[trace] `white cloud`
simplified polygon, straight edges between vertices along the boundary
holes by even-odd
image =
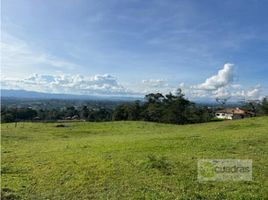
[[[207,91],[203,90],[197,90],[185,88],[183,91],[187,97],[192,98],[208,98],[208,96],[209,96]]]
[[[226,89],[224,88],[218,88],[218,89],[212,92],[214,98],[222,98],[229,99],[231,96],[230,92]]]
[[[239,89],[241,88],[234,90],[232,90],[231,95],[231,97],[238,99],[251,100],[259,99],[263,98],[262,94],[261,93],[262,89],[261,85],[257,85],[251,88],[245,89]]]
[[[4,32],[2,33],[1,48],[1,52],[2,62],[1,60],[2,69],[6,75],[14,75],[18,76],[24,74],[41,71],[48,71],[50,67],[53,71],[62,69],[67,70],[72,70],[78,68],[79,66],[78,64],[56,57],[44,52],[34,48],[23,40],[17,38]]]
[[[155,92],[160,92],[165,94],[170,92],[174,92],[176,88],[167,83],[167,81],[159,79],[150,79],[148,80],[143,80],[141,85],[139,85],[141,93],[145,94]]]
[[[147,80],[143,80],[142,82],[143,84],[148,86],[151,87],[157,87],[161,86],[160,87],[164,86],[168,86],[168,85],[164,80],[154,79],[151,79]]]
[[[233,72],[234,65],[229,63],[226,63],[221,70],[219,70],[217,74],[210,77],[206,79],[203,83],[185,88],[184,90],[187,96],[195,98],[206,98],[210,99],[221,98],[229,99],[232,98],[232,100],[247,99],[260,99],[261,97],[261,90],[262,86],[258,85],[252,88],[245,88],[241,85],[236,83],[233,83],[234,75],[234,70]]]
[[[218,98],[230,99],[230,101],[235,101],[243,99],[244,100],[260,99],[263,97],[262,92],[262,87],[259,85],[252,88],[244,88],[241,86],[238,88],[234,88],[231,86],[227,86],[219,88],[216,90],[207,90],[193,89],[193,87],[184,87],[183,91],[188,98],[191,99],[197,99],[201,98],[205,100],[205,99],[209,99],[212,100]]]
[[[231,84],[230,86],[235,89],[240,89],[241,87],[241,85],[239,84]]]
[[[253,88],[254,89],[249,90],[246,92],[246,96],[251,99],[252,98],[256,98],[260,97],[261,89],[261,87],[262,86],[258,85]]]
[[[223,87],[228,85],[229,84],[233,81],[234,74],[233,73],[233,66],[235,65],[228,63],[226,63],[221,70],[218,71],[217,75],[214,75],[209,78],[207,78],[205,82],[195,86],[193,86],[194,89],[209,90],[216,90]]]
[[[184,89],[185,87],[185,83],[183,82],[182,81],[179,85],[180,90],[181,89]]]
[[[80,75],[43,75],[35,74],[25,79],[19,79],[15,80],[6,78],[2,79],[2,89],[20,89],[36,91],[54,93],[78,94],[87,95],[131,95],[135,93],[125,88],[117,82],[116,78],[112,76],[107,74],[103,75],[96,75],[92,77],[88,77]]]

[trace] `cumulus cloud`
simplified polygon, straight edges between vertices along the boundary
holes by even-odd
[[[241,99],[249,100],[262,99],[263,97],[261,93],[262,93],[262,89],[261,85],[257,85],[251,88],[244,89],[240,89],[232,90],[230,94],[231,94],[230,96],[234,98]]]
[[[223,69],[219,70],[217,74],[210,77],[206,79],[204,83],[199,84],[193,87],[194,89],[209,90],[216,90],[223,87],[228,85],[229,84],[233,81],[234,74],[233,73],[233,66],[235,65],[228,63],[226,63],[223,67]]]
[[[24,79],[20,79],[14,80],[6,78],[2,79],[2,89],[20,89],[36,91],[44,92],[59,93],[75,94],[90,95],[125,95],[129,94],[130,95],[135,93],[127,89],[120,84],[118,82],[116,78],[112,76],[107,74],[101,75],[97,75],[90,77],[79,75],[45,75],[36,74]]]
[[[210,99],[212,100],[218,98],[226,99],[230,99],[231,101],[244,100],[252,100],[261,99],[265,96],[263,95],[262,94],[262,87],[259,85],[252,88],[242,88],[242,86],[238,88],[234,88],[230,86],[226,86],[221,88],[219,88],[216,90],[206,90],[194,89],[190,86],[191,87],[186,87],[182,90],[188,98],[193,99]]]
[[[260,99],[263,97],[262,93],[262,89],[261,85],[257,85],[253,87],[249,88],[246,88],[239,84],[233,82],[235,74],[233,69],[235,65],[228,63],[223,66],[223,68],[219,70],[217,74],[210,77],[206,79],[203,83],[187,87],[188,86],[184,86],[184,90],[186,95],[190,98],[201,98],[214,99],[219,98],[230,99],[230,97],[233,101],[238,100],[244,99],[248,100],[253,99]]]

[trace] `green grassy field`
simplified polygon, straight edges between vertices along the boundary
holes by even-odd
[[[144,122],[118,122],[96,123],[86,122],[68,123],[66,127],[57,128],[55,123],[21,123],[15,128],[14,124],[2,124],[2,143],[1,152],[2,164],[1,169],[2,199],[135,199],[268,199],[268,117],[262,117],[233,121],[215,122],[211,123],[179,126]],[[223,159],[253,159],[253,181],[247,182],[197,182],[197,160],[202,158]]]

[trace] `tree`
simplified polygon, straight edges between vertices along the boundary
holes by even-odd
[[[10,122],[14,122],[15,120],[15,116],[14,118],[13,114],[9,113],[4,113],[2,114],[1,115],[1,122],[7,123]]]
[[[151,93],[147,95],[146,94],[145,98],[148,102],[149,103],[161,103],[164,99],[164,97],[161,93],[157,93],[153,94],[155,93]]]
[[[89,108],[88,110],[87,106],[83,106],[80,113],[80,117],[84,119],[88,119],[89,113]]]
[[[88,120],[91,121],[111,121],[112,119],[111,111],[107,109],[103,108],[98,108],[100,109],[93,109],[89,111],[89,113]]]
[[[142,108],[140,104],[140,101],[134,101],[133,103],[127,104],[122,104],[116,107],[113,113],[113,115],[112,119],[115,120],[140,120],[141,118],[141,114]]]
[[[267,115],[268,113],[268,97],[267,97],[263,98],[263,99],[261,103],[260,110],[261,108],[261,113]]]
[[[129,118],[128,106],[127,104],[123,104],[118,106],[117,106],[114,111],[113,114],[113,120],[119,121],[122,120],[128,120]]]
[[[65,117],[71,117],[75,115],[78,115],[79,114],[77,110],[76,110],[74,106],[69,106],[68,108],[67,106],[65,113]]]

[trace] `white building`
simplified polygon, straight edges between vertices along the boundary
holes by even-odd
[[[243,118],[255,116],[255,114],[239,108],[225,108],[227,109],[220,110],[215,113],[215,117],[219,119],[226,119],[230,120],[237,119],[241,119]]]

